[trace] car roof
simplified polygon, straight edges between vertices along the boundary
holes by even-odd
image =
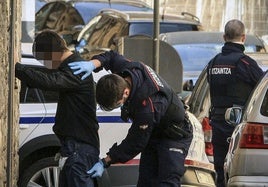
[[[120,11],[112,9],[104,9],[100,11],[100,14],[105,14],[115,16],[119,16],[123,18],[129,22],[140,21],[145,21],[152,22],[154,18],[154,12],[152,11]],[[159,14],[159,21],[162,22],[176,22],[193,24],[197,25],[201,25],[199,18],[189,13],[183,12],[182,11],[181,15],[169,14]]]
[[[198,32],[188,31],[183,31],[181,32],[173,32],[161,34],[161,38],[172,45],[177,44],[199,43],[224,43],[223,34],[225,33],[221,32],[214,32],[202,31]],[[264,48],[264,44],[262,41],[258,36],[251,34],[246,34],[246,38],[245,45],[249,44],[253,44],[257,46],[263,46]]]
[[[67,1],[72,3],[81,2],[99,2],[111,4],[116,3],[120,3],[129,4],[135,6],[146,7],[150,7],[146,2],[139,0],[126,0],[128,1],[124,0],[69,0]],[[43,0],[43,2],[55,2],[60,0]]]
[[[85,21],[85,23],[88,23],[92,17],[98,14],[100,10],[110,8],[118,10],[141,11],[151,11],[154,9],[152,9],[147,5],[146,4],[134,3],[132,0],[131,2],[125,1],[124,2],[120,1],[111,1],[111,4],[108,3],[108,1],[100,1],[102,2],[96,1],[91,2],[85,1],[81,1],[73,3],[73,5],[77,10],[83,18]],[[90,10],[90,14],[89,12]]]

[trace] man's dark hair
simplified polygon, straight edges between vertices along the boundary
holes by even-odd
[[[109,74],[100,78],[96,85],[96,98],[97,102],[100,106],[100,108],[106,111],[110,111],[114,109],[116,105],[117,102],[123,98],[123,94],[126,87],[127,89],[128,85],[124,78],[116,74]]]
[[[32,51],[35,52],[63,52],[67,50],[68,50],[65,40],[59,36],[56,32],[48,30],[45,30],[37,35],[35,38],[33,45]]]
[[[225,34],[225,38],[227,41],[231,41],[239,39],[241,36],[245,34],[245,27],[243,23],[239,20],[235,19],[228,21],[225,26],[225,31],[224,36]]]

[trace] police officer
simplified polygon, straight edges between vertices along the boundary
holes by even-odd
[[[85,71],[88,76],[96,67],[98,72],[103,66],[107,70],[111,70],[112,74],[104,75],[98,82],[96,86],[96,99],[101,108],[108,111],[121,106],[121,118],[127,122],[131,118],[132,124],[125,139],[118,145],[115,143],[108,152],[106,157],[102,159],[87,172],[94,177],[102,176],[103,170],[112,164],[119,162],[124,163],[141,153],[139,173],[138,186],[150,187],[159,186],[179,187],[181,182],[180,179],[185,171],[184,163],[192,138],[192,127],[185,112],[184,105],[166,82],[149,67],[139,62],[132,62],[112,50],[96,56],[90,62],[75,62],[70,64],[71,68],[76,70],[75,75]]]
[[[217,55],[209,62],[207,70],[207,79],[210,86],[211,104],[210,119],[210,123],[212,127],[212,139],[214,159],[214,165],[217,175],[217,187],[224,187],[224,169],[223,171],[224,161],[228,150],[229,144],[228,139],[231,135],[234,129],[235,128],[227,123],[224,118],[226,108],[234,106],[244,106],[250,94],[257,82],[263,74],[262,70],[254,60],[248,56],[244,54],[244,43],[246,38],[245,35],[245,29],[244,24],[240,21],[235,19],[227,22],[225,26],[225,31],[224,36],[225,43],[220,54]]]

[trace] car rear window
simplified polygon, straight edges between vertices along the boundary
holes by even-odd
[[[153,22],[131,22],[129,28],[129,33],[130,37],[131,35],[144,34],[149,36],[153,36]],[[198,30],[196,25],[181,23],[160,23],[160,33],[174,32],[179,31],[194,31]]]

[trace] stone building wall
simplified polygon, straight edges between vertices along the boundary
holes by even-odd
[[[245,25],[247,26],[249,34],[250,33],[254,33],[260,35],[267,35],[268,33],[268,1],[266,0],[243,0],[246,2],[242,4],[243,11],[243,15],[242,13],[241,19],[244,20]]]
[[[205,31],[223,31],[224,26],[227,21],[231,19],[239,19],[243,21],[246,27],[247,33],[256,34],[260,36],[264,35],[268,35],[268,1],[266,0],[210,0],[159,0],[160,8],[160,12],[163,12],[175,14],[179,14],[185,11],[193,14],[197,16],[200,20],[203,26]],[[153,7],[154,0],[142,0],[147,3]]]
[[[17,182],[18,172],[18,143],[19,139],[18,134],[18,108],[19,104],[18,93],[18,87],[14,81],[14,77],[10,79],[11,75],[10,70],[10,64],[14,64],[16,61],[20,61],[20,54],[17,53],[20,51],[20,19],[21,15],[20,12],[21,8],[20,1],[12,0],[14,1],[8,0],[3,1],[1,0],[0,3],[0,26],[1,30],[0,39],[0,49],[1,53],[0,58],[0,80],[1,84],[0,95],[0,150],[0,187],[15,187]],[[14,33],[14,41],[12,46],[10,34],[11,32]],[[10,93],[11,89],[14,92],[11,97],[9,97]],[[11,24],[11,20],[15,20],[13,27]],[[10,53],[13,49],[15,53]],[[9,88],[10,85],[14,85],[10,89]],[[8,113],[9,109],[12,112]]]
[[[6,181],[6,170],[5,170],[7,163],[6,164],[7,150],[7,146],[6,148],[7,142],[7,120],[8,92],[8,68],[7,70],[8,62],[8,44],[7,37],[8,39],[8,34],[5,29],[7,28],[8,23],[8,19],[6,19],[6,17],[9,13],[8,11],[8,7],[7,3],[1,3],[0,6],[0,12],[1,10],[0,19],[0,28],[5,30],[5,32],[2,31],[1,35],[0,36],[0,49],[1,53],[0,58],[0,76],[1,87],[0,92],[0,104],[1,102],[0,109],[0,153],[1,151],[0,158],[0,186],[4,186]]]

